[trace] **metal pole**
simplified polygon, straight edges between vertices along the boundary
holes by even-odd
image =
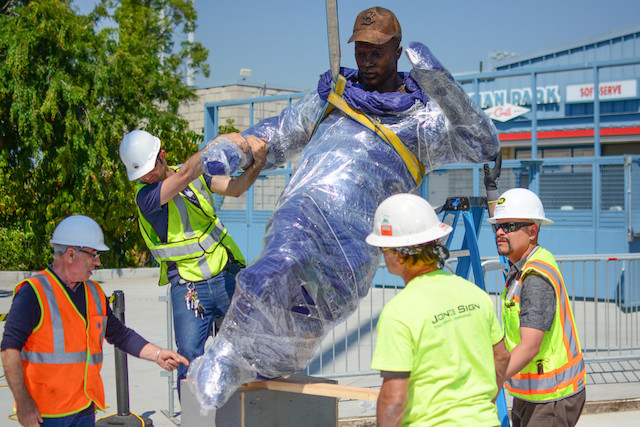
[[[600,137],[600,112],[599,85],[599,68],[596,64],[593,68],[593,78],[594,110],[593,114],[594,120],[594,156],[598,158],[602,153]]]
[[[126,416],[130,414],[129,397],[128,369],[127,354],[123,351],[115,347],[115,360],[117,403],[117,408],[118,416]],[[125,318],[124,314],[125,310],[124,293],[120,289],[113,292],[113,311],[116,317],[125,325]]]
[[[532,118],[531,125],[531,132],[532,136],[531,143],[531,159],[534,160],[538,158],[538,148],[537,125],[537,77],[536,72],[531,72],[531,114]]]

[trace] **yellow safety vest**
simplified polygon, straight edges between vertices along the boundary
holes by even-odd
[[[215,206],[212,194],[202,176],[187,185],[197,197],[199,207],[190,202],[180,193],[168,202],[168,219],[167,242],[162,242],[151,225],[143,216],[138,207],[140,229],[144,240],[154,257],[161,267],[159,285],[164,285],[168,283],[167,272],[167,262],[172,261],[176,263],[180,276],[185,280],[195,282],[205,280],[218,275],[225,267],[229,259],[227,250],[231,252],[235,260],[244,266],[246,262],[239,249],[215,213]],[[136,195],[146,184],[139,181]],[[172,166],[174,170],[180,169]]]
[[[560,272],[552,253],[540,247],[532,254],[523,267],[521,277],[517,280],[513,280],[510,286],[502,292],[502,315],[506,345],[510,352],[521,341],[520,332],[520,295],[524,278],[530,274],[537,274],[549,281],[555,290],[556,300],[556,308],[555,317],[550,331],[545,331],[539,352],[523,370],[505,383],[505,387],[512,395],[528,401],[541,402],[557,400],[575,394],[585,388],[585,366],[569,298]]]

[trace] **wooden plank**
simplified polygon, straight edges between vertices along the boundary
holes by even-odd
[[[320,383],[304,384],[272,380],[267,381],[257,381],[245,384],[238,389],[243,392],[245,391],[268,390],[288,392],[338,398],[342,398],[369,401],[377,401],[380,390],[376,389],[325,383]]]

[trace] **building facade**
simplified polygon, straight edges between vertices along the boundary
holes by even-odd
[[[268,87],[264,85],[241,82],[196,90],[197,100],[181,105],[178,112],[189,124],[189,129],[203,135],[205,127],[205,108],[206,104],[242,99],[268,97],[298,92],[290,89]],[[220,126],[224,126],[228,119],[232,119],[235,127],[241,131],[246,129],[251,125],[250,120],[249,108],[247,104],[220,108],[218,120]],[[254,111],[254,123],[279,113],[285,107],[286,103],[269,102],[267,103],[260,103]]]
[[[456,76],[465,89],[490,116],[498,128],[505,157],[519,159],[532,158],[532,142],[537,147],[537,158],[600,156],[631,154],[640,154],[640,96],[638,90],[638,78],[640,74],[640,25],[527,55],[506,57],[493,63],[495,69],[488,73]],[[594,104],[597,96],[599,104]],[[599,134],[594,133],[599,126]],[[538,132],[532,134],[534,127]]]

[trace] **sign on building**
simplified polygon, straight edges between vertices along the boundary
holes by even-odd
[[[605,101],[628,98],[633,98],[637,97],[637,80],[623,80],[621,81],[601,82],[599,85],[599,100]],[[594,84],[589,84],[566,85],[566,103],[586,102],[590,102],[594,100]]]

